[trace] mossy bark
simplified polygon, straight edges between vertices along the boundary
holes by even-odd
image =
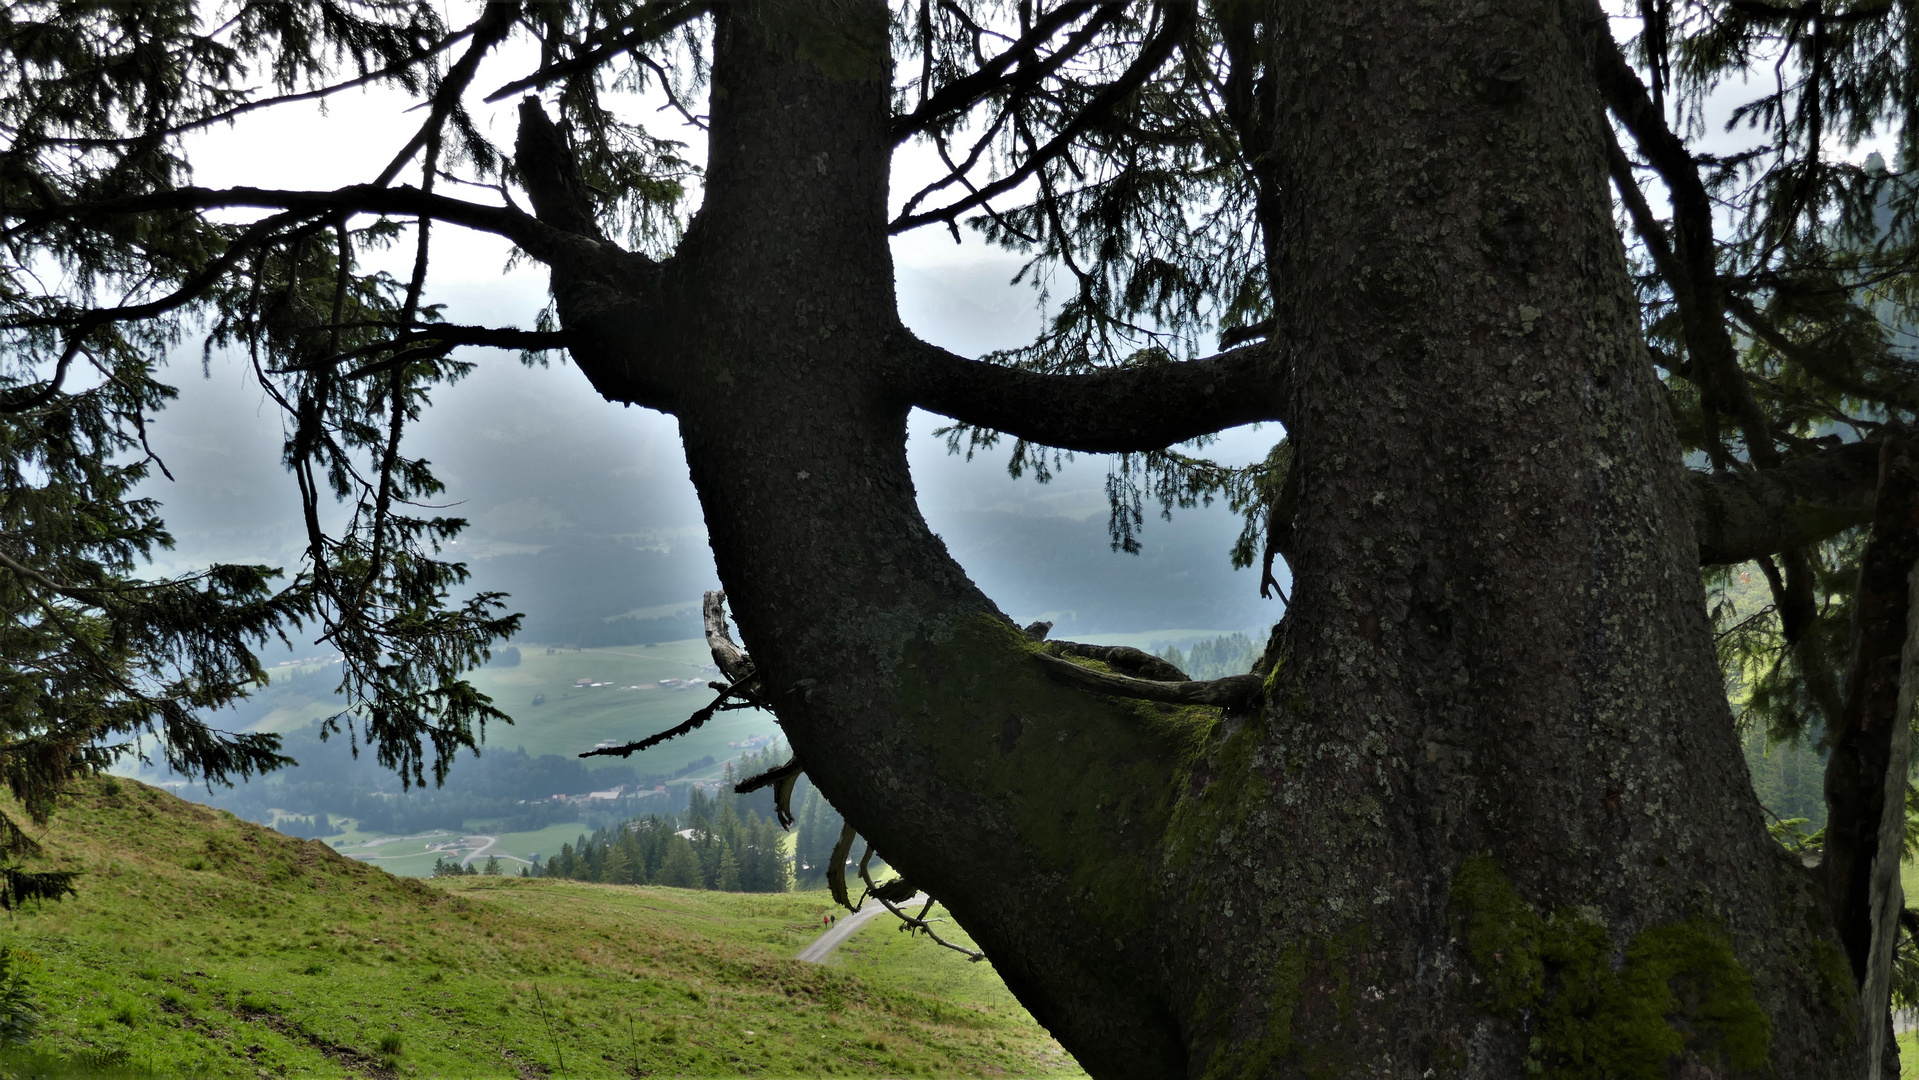
[[[1804,873],[1765,836],[1713,661],[1676,445],[1645,353],[1604,186],[1598,114],[1577,13],[1554,5],[1356,2],[1270,6],[1268,103],[1274,111],[1276,339],[1301,474],[1293,541],[1296,594],[1276,641],[1265,704],[1247,716],[1106,699],[1057,681],[1032,660],[1033,647],[971,583],[919,515],[905,457],[905,421],[919,374],[896,314],[885,226],[888,153],[885,10],[879,4],[720,7],[706,201],[679,252],[623,299],[554,274],[581,367],[608,396],[670,408],[679,418],[722,582],[782,726],[816,784],[907,876],[946,902],[1035,1015],[1098,1077],[1406,1076],[1635,1075],[1607,1038],[1684,1075],[1839,1076],[1854,1052],[1828,926]]]

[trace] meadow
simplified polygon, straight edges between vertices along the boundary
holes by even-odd
[[[792,956],[813,937],[830,902],[824,893],[751,895],[487,876],[427,881],[400,877],[125,779],[100,778],[66,799],[45,833],[36,867],[80,870],[79,895],[14,914],[0,940],[23,967],[44,1018],[31,1049],[0,1055],[0,1071],[13,1076],[393,1077],[852,1076],[1080,1076],[1076,1066],[1016,1002],[990,970],[875,919],[828,965],[799,964]]]
[[[587,649],[520,643],[521,663],[511,666],[490,666],[470,672],[467,677],[515,722],[510,725],[488,725],[485,746],[489,750],[523,749],[530,755],[575,755],[604,742],[629,742],[682,722],[715,696],[709,689],[661,688],[661,680],[704,681],[715,676],[704,640],[694,639],[650,645]],[[340,704],[325,693],[333,684],[324,665],[273,669],[278,682],[261,691],[258,712],[245,727],[250,731],[290,732],[337,712]],[[756,735],[777,735],[778,727],[769,715],[753,711],[719,713],[702,728],[628,760],[642,772],[670,774],[710,754],[718,762],[739,753],[726,744]],[[718,776],[718,765],[692,777]],[[580,687],[580,680],[606,685]]]

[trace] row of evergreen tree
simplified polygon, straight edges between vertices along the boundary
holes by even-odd
[[[792,888],[791,869],[783,849],[783,835],[777,824],[750,811],[743,817],[730,803],[713,810],[713,802],[697,791],[687,815],[649,815],[581,836],[576,843],[563,845],[560,853],[540,866],[540,875],[614,884],[653,884],[684,888],[747,892],[781,892]]]
[[[618,884],[647,884],[726,891],[773,892],[820,886],[843,825],[842,816],[802,777],[793,794],[797,829],[793,855],[786,854],[784,833],[777,823],[771,786],[742,796],[733,790],[737,782],[783,763],[791,756],[778,742],[726,765],[717,791],[693,790],[685,813],[636,817],[580,837],[534,869],[536,875]]]
[[[1156,651],[1155,655],[1167,660],[1197,680],[1211,680],[1250,672],[1260,656],[1260,646],[1243,632],[1195,642],[1187,652],[1171,643]]]
[[[462,863],[460,859],[450,859],[444,856],[438,857],[432,869],[431,877],[467,876],[499,876],[503,874],[503,868],[499,857],[490,855],[483,866],[476,866],[471,862]],[[529,872],[523,867],[519,876],[530,876]]]
[[[537,867],[539,875],[616,884],[652,884],[683,888],[747,892],[782,892],[793,888],[792,867],[784,849],[784,835],[773,815],[771,788],[741,796],[732,791],[741,776],[750,776],[783,763],[788,756],[777,742],[724,767],[719,789],[711,794],[695,786],[684,814],[653,814],[630,819],[583,836]]]

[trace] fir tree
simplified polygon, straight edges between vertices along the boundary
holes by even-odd
[[[691,843],[685,838],[674,834],[667,840],[665,858],[657,883],[661,885],[686,889],[696,889],[704,887],[700,863]]]
[[[596,880],[609,884],[632,884],[632,868],[624,847],[618,844],[607,844],[601,865],[600,874]]]

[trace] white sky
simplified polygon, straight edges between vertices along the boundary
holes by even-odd
[[[646,504],[648,527],[683,537],[704,536],[672,418],[646,409],[620,409],[599,399],[571,367],[529,372],[502,350],[469,350],[481,367],[474,379],[442,391],[409,445],[433,461],[456,503],[489,479],[487,454],[474,452],[475,436],[512,454],[528,444],[541,445],[562,470],[566,461],[614,460]],[[152,425],[153,443],[178,480],[155,479],[147,492],[162,500],[180,547],[157,567],[171,573],[215,559],[297,565],[300,540],[295,489],[279,464],[280,418],[239,364],[217,356],[202,381],[195,341],[172,376],[184,399]],[[385,91],[354,91],[329,100],[267,109],[196,136],[189,145],[197,185],[317,189],[368,181],[413,133],[422,114],[407,111],[414,102]],[[943,229],[926,228],[893,241],[901,318],[925,339],[970,356],[1026,342],[1041,324],[1031,287],[1008,285],[1019,260],[969,236],[958,246]],[[1018,574],[986,557],[967,561],[961,516],[968,511],[999,510],[1030,516],[1105,520],[1105,464],[1082,456],[1046,486],[1006,477],[1003,454],[990,453],[966,464],[930,435],[941,419],[916,412],[910,449],[923,510],[983,586],[1017,616],[1020,598],[995,591],[996,583],[1012,588]],[[427,293],[456,322],[529,327],[546,298],[546,270],[533,263],[503,273],[510,246],[499,238],[438,225]],[[1198,537],[1220,563],[1238,524],[1217,507],[1177,513],[1172,524],[1148,517],[1148,541]],[[509,53],[487,63],[476,83],[476,113],[498,144],[512,144],[515,102],[479,106],[478,97],[531,68]],[[1262,457],[1281,433],[1272,427],[1228,432],[1212,452],[1238,463]],[[687,142],[689,160],[704,160],[703,133],[638,102],[654,134]],[[931,175],[930,152],[909,146],[896,163],[895,204]],[[1216,626],[1236,630],[1278,617],[1280,605],[1240,599]],[[363,259],[406,278],[411,241]],[[465,540],[472,556],[499,552],[481,516]],[[522,500],[492,512],[541,514],[537,500]],[[1257,576],[1234,574],[1235,592],[1256,593]],[[444,187],[447,194],[487,201],[480,189]],[[1099,543],[1086,558],[1125,560]],[[995,549],[989,537],[971,549]]]

